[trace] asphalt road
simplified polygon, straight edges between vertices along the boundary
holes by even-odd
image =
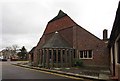
[[[2,62],[2,79],[69,79],[67,78],[66,77],[53,74],[43,72],[34,70],[28,69],[21,67],[19,67],[12,65],[8,62]]]
[[[0,80],[2,77],[2,81],[92,81],[94,80],[89,80],[85,79],[72,77],[59,74],[52,73],[48,72],[42,71],[31,69],[26,68],[17,66],[11,64],[11,62],[0,62],[0,71],[2,75],[0,75]],[[2,67],[2,71],[1,69]]]

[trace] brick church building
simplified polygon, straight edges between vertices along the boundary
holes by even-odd
[[[100,39],[82,27],[80,26],[71,19],[67,14],[60,10],[57,16],[53,18],[53,19],[49,21],[44,32],[37,45],[37,46],[32,49],[30,53],[31,53],[30,56],[31,62],[32,62],[34,66],[42,66],[46,68],[53,67],[72,67],[74,59],[81,59],[83,63],[84,66],[95,67],[105,67],[103,68],[109,67],[109,55],[107,45],[108,44],[107,39],[107,30],[104,30],[103,33],[103,39]]]

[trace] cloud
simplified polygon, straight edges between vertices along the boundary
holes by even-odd
[[[38,34],[31,34],[17,35],[8,35],[4,34],[2,40],[2,46],[3,48],[11,46],[15,44],[19,46],[20,47],[24,46],[29,50],[33,47],[37,45],[37,43],[39,40],[40,35]]]
[[[117,7],[118,7],[118,1],[120,0],[75,0],[77,1],[73,0],[2,0],[0,4],[0,11],[1,9],[0,16],[0,31],[2,31],[2,34],[0,34],[1,38],[0,41],[2,41],[2,44],[0,44],[0,49],[13,44],[17,44],[21,46],[24,45],[29,49],[36,45],[42,35],[45,28],[49,20],[50,20],[57,15],[58,11],[61,9],[66,13],[77,23],[81,26],[86,29],[100,38],[102,38],[102,30],[104,29],[108,29],[110,34],[114,20]]]
[[[40,11],[38,10],[33,10],[35,9],[31,7],[36,5],[33,4],[33,6],[30,2],[30,4],[26,3],[21,4],[17,3],[18,4],[11,3],[9,4],[5,4],[3,8],[3,20],[2,18],[3,22],[2,20],[3,28],[3,34],[19,34],[28,33],[37,32],[37,33],[39,32],[36,30],[40,29],[40,32],[42,28],[43,30],[42,24],[43,26],[42,22],[40,25],[40,21],[41,19],[39,15],[38,17],[38,13],[40,13]]]

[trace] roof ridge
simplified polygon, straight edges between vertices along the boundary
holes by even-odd
[[[58,15],[53,18],[53,19],[48,22],[49,23],[61,18],[65,16],[66,16],[68,15],[61,10],[59,10]]]

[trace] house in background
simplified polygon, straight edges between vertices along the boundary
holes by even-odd
[[[1,50],[0,53],[0,60],[3,59],[3,54]]]
[[[73,60],[76,59],[81,59],[83,62],[84,66],[90,67],[94,67],[109,68],[109,55],[107,45],[107,30],[104,30],[104,34],[103,35],[104,39],[102,40],[97,37],[96,36],[92,34],[88,31],[80,26],[71,19],[67,14],[60,10],[57,16],[53,18],[53,19],[49,21],[44,32],[37,45],[34,49],[33,56],[33,62],[34,66],[38,66],[40,65],[46,68],[53,67],[72,67],[73,65]]]
[[[108,46],[110,51],[110,60],[111,58],[110,63],[110,68],[113,76],[117,79],[119,78],[119,81],[120,81],[120,3],[119,1],[118,9],[117,10],[115,19],[111,33]]]
[[[11,58],[14,59],[18,59],[17,53],[13,50],[9,49],[2,49],[4,50],[0,51],[1,55],[0,53],[0,58],[2,59],[6,59],[6,60]]]

